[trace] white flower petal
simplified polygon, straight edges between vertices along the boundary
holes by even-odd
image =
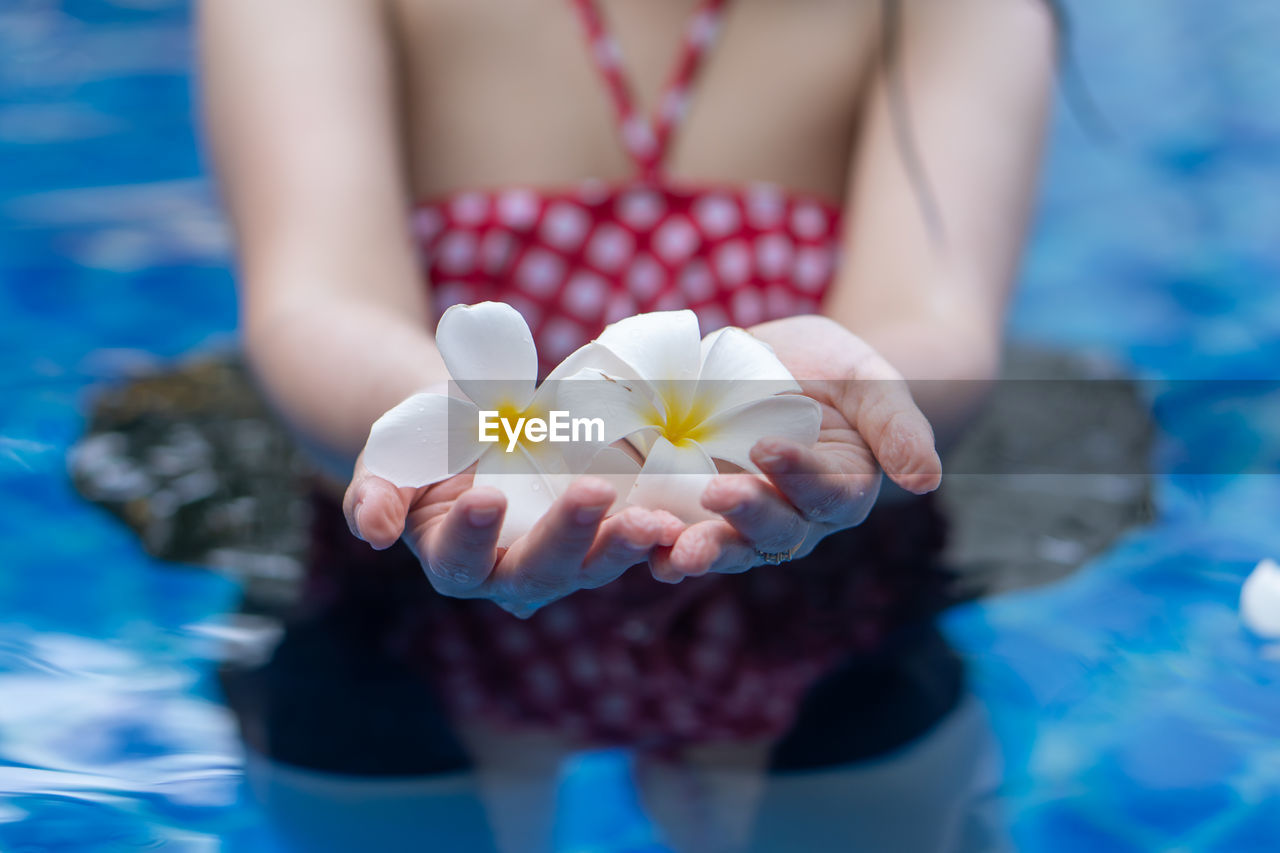
[[[768,345],[742,329],[727,327],[710,334],[702,342],[702,363],[696,394],[699,405],[717,412],[734,408],[753,401],[765,399],[776,394],[800,391],[800,386]]]
[[[582,469],[599,448],[599,444],[553,442],[549,440],[538,442],[529,441],[526,436],[521,442],[520,446],[535,466],[545,475],[566,474]],[[501,449],[505,452],[507,443],[505,435]]]
[[[538,387],[527,410],[541,417],[548,417],[552,411],[565,411],[571,419],[587,416],[582,412],[575,410],[581,397],[572,391],[562,399],[560,392],[572,380],[577,379],[605,381],[606,376],[610,379],[627,378],[632,385],[638,380],[633,369],[602,345],[592,342],[580,348],[555,367],[548,376]],[[597,440],[593,432],[588,438],[586,430],[580,433],[584,440],[555,444],[561,458],[559,465],[544,466],[544,471],[553,472],[569,471],[581,472],[600,450],[622,436]]]
[[[685,401],[691,400],[701,363],[700,334],[696,315],[690,310],[646,313],[625,318],[607,327],[597,340],[634,369],[639,376],[647,380],[665,397]]]
[[[481,409],[495,410],[507,405],[523,410],[533,396],[538,369],[536,348],[528,325],[516,309],[504,303],[486,302],[473,305],[455,305],[446,310],[437,327],[436,343],[452,379]]]
[[[401,487],[419,487],[437,482],[462,471],[478,458],[483,448],[478,439],[478,410],[471,402],[441,394],[425,393],[412,396],[387,412],[373,424],[364,450],[363,461],[370,472]]]
[[[551,429],[568,430],[572,437],[572,425],[556,426],[557,412],[566,412],[566,418],[571,421],[572,415],[558,399],[557,389],[565,383],[558,381],[554,383],[543,382],[537,389],[532,399],[523,413],[525,417],[542,419],[548,423],[548,434],[546,440],[541,442],[523,441],[523,445],[533,461],[544,474],[563,474],[581,470],[604,444],[598,441],[591,441],[593,437],[580,430],[579,435],[587,440],[563,442],[551,440]]]
[[[656,396],[648,383],[641,380],[613,379],[593,369],[588,369],[558,383],[555,392],[555,407],[568,411],[571,417],[600,418],[604,424],[604,444],[610,444],[640,430],[652,428],[661,423],[661,414]]]
[[[661,431],[657,428],[643,430],[632,434],[626,438],[626,443],[636,450],[642,458],[646,458],[651,449],[653,444],[661,435]]]
[[[615,489],[617,496],[607,514],[612,514],[619,511],[627,505],[627,499],[634,485],[641,467],[639,463],[625,452],[616,448],[605,447],[599,450],[580,473],[548,475],[557,496],[564,494],[570,484],[580,476],[592,476],[610,483]]]
[[[1240,606],[1241,618],[1248,629],[1259,637],[1270,639],[1280,639],[1280,565],[1269,559],[1263,559],[1255,568],[1242,587]]]
[[[572,353],[554,368],[543,383],[567,379],[586,369],[593,369],[615,378],[639,379],[639,374],[627,363],[602,344],[592,341]]]
[[[685,441],[679,447],[664,438],[658,438],[653,444],[628,498],[628,503],[652,509],[664,509],[691,523],[716,516],[701,506],[700,499],[707,486],[717,473],[714,463],[704,450],[693,441]]]
[[[706,421],[699,433],[698,441],[712,458],[728,461],[755,473],[761,473],[749,457],[750,450],[760,440],[767,437],[786,438],[807,446],[815,443],[818,437],[821,423],[821,407],[814,399],[799,395],[781,395],[747,404],[715,415]]]
[[[507,497],[507,507],[498,541],[499,547],[508,547],[518,538],[528,533],[554,502],[556,495],[551,479],[546,476],[523,447],[517,446],[511,453],[506,452],[505,447],[491,449],[480,457],[473,485],[498,488]]]
[[[597,454],[583,473],[585,475],[597,477],[608,482],[616,489],[618,497],[611,509],[610,514],[625,506],[642,466],[627,453],[619,449],[606,447]]]
[[[724,326],[709,333],[702,338],[700,345],[700,364],[705,365],[706,359],[710,350],[718,340],[727,330],[740,327]]]

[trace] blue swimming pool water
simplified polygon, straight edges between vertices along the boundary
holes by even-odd
[[[1156,523],[1134,532],[1066,583],[958,608],[944,626],[972,669],[975,692],[989,712],[1006,769],[1000,802],[1015,843],[1029,851],[1184,849],[1242,851],[1280,850],[1280,658],[1242,632],[1236,612],[1240,583],[1260,557],[1279,557],[1280,399],[1207,380],[1277,377],[1280,355],[1280,11],[1268,1],[1128,0],[1122,4],[1073,4],[1080,61],[1115,134],[1108,141],[1089,138],[1067,112],[1057,115],[1045,192],[1012,324],[1015,336],[1097,352],[1144,376],[1159,427]],[[117,850],[168,843],[179,849],[275,850],[277,838],[245,791],[240,747],[210,678],[218,643],[204,628],[237,602],[236,585],[215,575],[160,566],[114,521],[77,498],[65,477],[65,452],[82,430],[87,392],[138,365],[223,343],[234,334],[235,311],[225,236],[202,173],[191,124],[189,10],[177,0],[11,0],[0,7],[0,631],[0,850]],[[584,757],[563,786],[568,805],[594,798],[593,810],[563,809],[562,850],[651,850],[654,834],[633,805],[614,755]]]

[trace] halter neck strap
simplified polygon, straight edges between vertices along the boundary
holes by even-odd
[[[596,0],[574,0],[589,40],[593,62],[604,79],[616,112],[623,147],[636,163],[642,177],[653,178],[660,174],[671,139],[687,111],[692,85],[719,32],[726,0],[701,0],[685,28],[677,62],[658,100],[652,117],[644,115],[636,103],[633,89],[624,69],[619,41],[608,31]]]

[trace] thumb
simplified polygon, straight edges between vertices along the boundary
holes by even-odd
[[[399,488],[387,480],[370,474],[358,459],[355,472],[344,496],[343,509],[348,526],[353,535],[367,542],[376,549],[383,550],[394,544],[402,534],[413,490]]]

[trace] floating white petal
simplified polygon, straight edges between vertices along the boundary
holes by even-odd
[[[401,487],[419,487],[432,484],[464,470],[480,456],[482,448],[477,439],[478,410],[470,402],[440,394],[425,393],[412,396],[387,412],[374,423],[364,450],[363,461],[370,472]]]
[[[538,367],[536,348],[528,325],[518,311],[505,303],[485,302],[474,305],[455,305],[446,310],[437,327],[436,343],[450,375],[459,388],[482,409],[495,410],[508,405],[523,410],[533,396]]]
[[[1256,567],[1244,583],[1241,594],[1240,606],[1241,618],[1248,629],[1260,637],[1271,639],[1280,639],[1280,565],[1269,559],[1263,559]]]

